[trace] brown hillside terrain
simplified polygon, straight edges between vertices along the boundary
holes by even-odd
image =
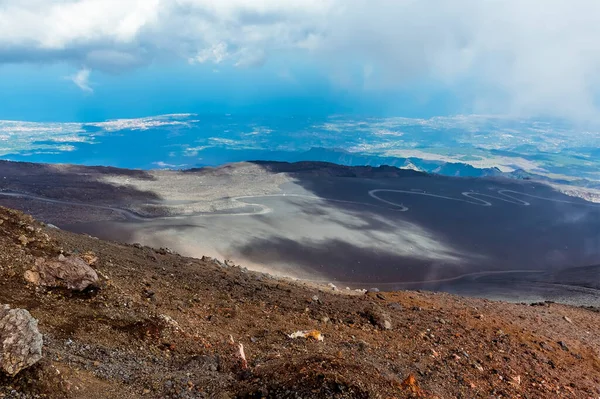
[[[555,304],[519,305],[426,292],[358,293],[278,279],[206,259],[186,258],[163,250],[113,243],[50,228],[19,212],[0,207],[0,303],[28,310],[38,321],[44,340],[44,359],[13,377],[0,374],[0,398],[231,398],[238,397],[263,398],[600,398],[600,315],[595,309],[575,308]],[[39,258],[53,260],[60,254],[88,259],[100,277],[99,287],[79,293],[31,286],[23,277]],[[319,330],[323,339],[288,337],[295,332]],[[241,359],[238,343],[243,344],[247,364]]]

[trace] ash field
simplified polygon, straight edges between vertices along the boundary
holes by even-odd
[[[443,291],[464,295],[519,302],[553,301],[577,305],[600,306],[600,204],[564,194],[541,182],[501,178],[466,178],[446,177],[390,167],[352,167],[316,162],[283,163],[271,162],[248,162],[184,171],[147,171],[97,167],[0,162],[0,205],[20,209],[60,228],[105,239],[168,248],[187,256],[211,256],[263,272],[336,285],[339,289],[376,287],[381,290],[416,289]]]

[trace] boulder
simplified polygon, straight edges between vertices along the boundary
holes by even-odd
[[[39,333],[37,320],[33,318],[27,310],[21,309],[12,309],[7,305],[0,305],[0,371],[2,371],[10,376],[14,376],[22,370],[35,364],[41,359],[43,342],[42,335]]]
[[[86,261],[76,256],[65,257],[60,255],[56,261],[38,258],[33,269],[27,271],[24,276],[27,281],[35,285],[50,287],[64,287],[71,290],[82,291],[92,285],[96,285],[98,281],[98,276],[94,269],[91,268]]]

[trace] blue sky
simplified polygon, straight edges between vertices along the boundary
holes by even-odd
[[[520,117],[555,117],[582,122],[597,120],[600,88],[600,46],[596,40],[600,31],[600,3],[595,0],[453,0],[219,0],[0,0],[0,105],[0,119],[40,121],[93,121],[181,112],[299,115],[328,115],[335,114],[420,117],[461,114],[499,114]]]
[[[425,82],[403,90],[365,90],[358,80],[349,86],[337,86],[324,71],[313,65],[294,65],[293,69],[268,62],[258,67],[240,68],[224,65],[217,68],[213,65],[191,65],[187,63],[177,63],[162,65],[151,65],[135,70],[115,74],[102,71],[90,71],[83,90],[70,79],[79,71],[66,63],[47,65],[15,64],[0,66],[0,119],[40,121],[77,121],[88,122],[119,118],[131,118],[172,113],[228,113],[258,115],[309,115],[320,116],[338,114],[385,116],[401,115],[413,117],[426,117],[464,112],[452,93],[437,87],[428,86]]]

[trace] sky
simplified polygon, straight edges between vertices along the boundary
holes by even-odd
[[[81,122],[176,113],[230,113],[271,115],[329,115],[336,114],[423,117],[463,114],[495,114],[519,117],[560,118],[575,122],[595,122],[599,117],[600,72],[600,2],[594,0],[131,0],[0,0],[0,120]]]

